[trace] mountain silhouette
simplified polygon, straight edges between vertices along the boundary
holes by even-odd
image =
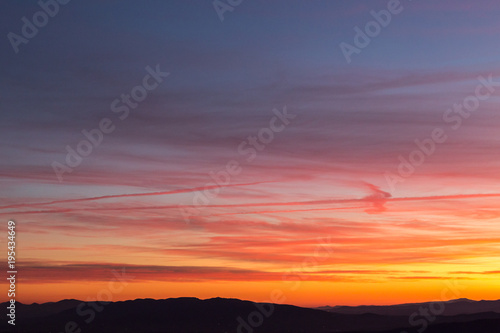
[[[62,333],[71,332],[113,333],[118,332],[151,333],[185,333],[189,332],[208,333],[273,333],[286,332],[309,333],[350,332],[362,333],[373,332],[386,333],[417,332],[418,327],[409,324],[408,306],[426,307],[429,303],[399,305],[386,307],[327,307],[320,309],[305,308],[289,305],[258,303],[233,299],[214,298],[205,300],[194,298],[172,298],[159,300],[149,299],[140,299],[107,303],[72,300],[30,305],[16,303],[16,331],[29,333],[40,332]],[[477,301],[460,300],[443,303],[445,308],[451,307],[453,315],[441,315],[429,322],[425,333],[463,332],[486,333],[500,332],[500,313],[498,306],[492,311],[483,311],[483,309],[498,305],[499,301]],[[0,332],[12,332],[12,326],[3,321],[0,325]],[[360,312],[358,313],[336,313],[335,310],[346,312]],[[458,314],[460,307],[464,312]],[[364,312],[373,310],[378,313]],[[382,309],[388,307],[391,311]],[[470,329],[464,331],[464,326]]]
[[[333,313],[352,314],[357,314],[370,313],[384,315],[398,315],[409,316],[414,312],[418,312],[420,307],[429,308],[433,302],[426,302],[424,303],[413,303],[384,306],[333,306],[335,307],[326,306],[317,308]],[[474,301],[464,298],[444,302],[442,315],[450,316],[464,314],[471,314],[481,312],[500,312],[500,300],[492,301],[488,301],[484,300],[480,301]]]

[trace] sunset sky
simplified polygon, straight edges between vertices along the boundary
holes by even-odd
[[[356,31],[375,19],[370,13],[388,9],[388,1],[244,1],[224,13],[222,22],[211,1],[127,1],[69,1],[16,53],[7,36],[10,32],[21,35],[22,19],[42,10],[36,1],[5,1],[1,12],[0,119],[0,214],[5,235],[9,218],[17,222],[18,301],[30,303],[74,298],[84,300],[102,298],[117,275],[125,273],[127,286],[111,295],[113,300],[180,297],[225,297],[266,302],[279,290],[282,302],[301,306],[387,304],[460,298],[500,299],[500,251],[500,38],[500,4],[495,1],[458,1],[402,0],[391,21],[347,62],[340,46],[343,42],[354,46]],[[100,127],[108,118],[113,129],[74,168],[67,164],[68,147],[75,150],[86,137],[83,133]],[[143,90],[148,92],[143,101],[127,105],[122,96]],[[1,237],[3,260],[5,266],[8,239]]]

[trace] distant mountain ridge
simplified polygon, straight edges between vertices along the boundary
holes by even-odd
[[[280,304],[258,303],[233,299],[215,298],[203,300],[185,297],[158,300],[150,299],[140,299],[104,304],[74,300],[29,305],[16,303],[16,331],[29,333],[42,332],[63,333],[72,332],[113,333],[123,332],[146,333],[224,333],[228,332],[245,333],[319,333],[348,332],[365,333],[369,332],[390,333],[399,333],[404,330],[410,333],[417,332],[416,328],[410,325],[408,315],[365,313],[350,314],[332,312],[331,309],[345,311],[359,308],[364,311],[373,307],[331,307],[328,311]],[[467,314],[440,316],[433,321],[427,329],[425,333],[446,332],[450,329],[455,333],[500,333],[500,313],[496,311],[482,311],[485,307],[484,302],[500,302],[500,301],[475,301],[455,300],[444,303],[445,308],[457,303],[467,302],[470,307]],[[12,328],[5,321],[0,324],[0,332],[13,332]],[[397,313],[402,305],[395,305],[391,313]],[[462,331],[462,327],[469,327],[469,331]],[[500,303],[487,303],[488,307]],[[429,303],[413,304],[423,306]]]
[[[409,316],[414,312],[419,310],[420,307],[428,307],[432,304],[437,302],[425,302],[423,303],[411,303],[394,305],[380,306],[375,305],[353,306],[325,306],[316,308],[330,312],[344,314],[360,314],[369,313],[383,315],[405,315]],[[443,315],[451,316],[465,314],[471,314],[483,312],[495,312],[500,313],[500,300],[486,300],[476,301],[463,298],[442,302],[444,306]]]

